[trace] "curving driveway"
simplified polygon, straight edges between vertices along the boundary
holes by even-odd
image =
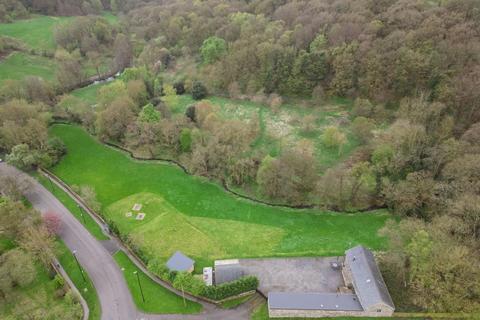
[[[124,278],[122,272],[107,249],[86,230],[83,226],[50,192],[33,178],[31,186],[25,195],[35,208],[41,212],[53,211],[60,215],[63,222],[63,228],[60,236],[68,248],[72,251],[76,250],[78,260],[91,279],[97,291],[102,309],[102,320],[154,320],[171,319],[226,320],[230,319],[234,320],[249,319],[251,311],[260,302],[261,298],[257,297],[234,309],[225,310],[208,303],[200,302],[203,306],[203,313],[195,315],[167,315],[145,314],[137,310]],[[0,163],[0,176],[13,176],[17,178],[29,178],[29,176],[15,168],[4,163]]]

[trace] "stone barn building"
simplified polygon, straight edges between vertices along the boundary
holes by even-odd
[[[338,288],[336,292],[268,292],[268,304],[269,316],[273,318],[286,317],[302,317],[306,318],[321,317],[353,316],[364,317],[391,317],[395,308],[372,252],[363,246],[358,246],[345,251],[345,258],[341,267],[341,271],[343,278],[344,286]]]

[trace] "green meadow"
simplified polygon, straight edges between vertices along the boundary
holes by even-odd
[[[79,127],[67,125],[56,125],[51,128],[51,135],[61,137],[68,149],[68,155],[52,170],[70,185],[89,185],[93,187],[102,206],[102,214],[117,225],[121,233],[127,236],[151,258],[155,257],[165,261],[178,249],[197,261],[197,270],[216,259],[253,257],[337,255],[353,245],[362,244],[376,250],[384,248],[385,240],[376,233],[390,216],[386,211],[376,211],[365,213],[335,213],[318,210],[297,210],[266,206],[237,198],[226,192],[218,185],[201,178],[187,175],[177,167],[159,162],[139,162],[120,152],[98,142]],[[131,210],[136,203],[143,205],[140,211]],[[135,219],[140,212],[146,214],[143,220]]]
[[[1,82],[7,79],[16,80],[21,80],[26,76],[37,76],[49,81],[54,81],[56,68],[53,60],[45,57],[27,54],[19,52],[16,52],[11,54],[2,61],[0,61],[0,82]]]
[[[6,23],[0,24],[0,35],[15,38],[25,43],[28,47],[43,50],[53,50],[55,46],[53,34],[55,25],[72,19],[69,17],[61,17],[43,16],[39,15],[31,17],[30,19],[18,20],[12,23]]]

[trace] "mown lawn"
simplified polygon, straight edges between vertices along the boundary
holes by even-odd
[[[70,17],[57,17],[36,15],[29,19],[19,20],[12,23],[8,23],[0,24],[0,35],[8,36],[14,38],[19,39],[31,48],[39,49],[52,50],[55,48],[54,37],[54,28],[56,24],[70,20]]]
[[[148,163],[134,161],[124,154],[103,145],[96,141],[81,128],[67,125],[56,125],[51,128],[51,134],[60,137],[68,147],[68,155],[52,170],[70,185],[90,185],[94,187],[102,207],[103,214],[117,224],[121,232],[130,236],[133,242],[140,246],[149,257],[156,257],[165,261],[175,250],[180,250],[195,259],[197,270],[212,263],[214,259],[233,258],[287,256],[322,256],[343,254],[344,250],[357,244],[362,244],[375,250],[384,248],[385,240],[376,233],[390,216],[386,211],[352,214],[333,213],[316,210],[298,210],[270,207],[239,199],[226,192],[218,185],[197,177],[188,176],[175,166],[159,163]],[[146,214],[144,221],[137,221],[131,207],[136,203],[143,204],[141,212]],[[132,212],[132,217],[127,217],[127,212]]]
[[[169,291],[153,281],[138,268],[128,257],[124,252],[120,251],[114,255],[114,258],[124,273],[130,291],[138,308],[143,311],[149,313],[176,314],[185,314],[198,313],[202,310],[202,306],[199,304],[185,299],[185,304],[181,297]],[[142,288],[145,299],[145,302],[143,301],[137,277],[133,272],[137,272],[140,280],[140,284]]]
[[[41,77],[48,81],[54,81],[56,68],[53,60],[40,56],[36,56],[18,52],[10,54],[4,61],[0,61],[0,83],[6,79],[21,80],[27,76],[36,76]]]
[[[101,317],[101,308],[97,293],[94,286],[86,272],[84,274],[86,281],[84,281],[82,275],[73,255],[72,254],[62,241],[58,240],[57,243],[57,256],[62,266],[76,286],[87,303],[89,308],[89,320],[99,320]]]

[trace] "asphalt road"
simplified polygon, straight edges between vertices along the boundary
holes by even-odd
[[[75,253],[80,263],[91,279],[97,291],[102,311],[102,320],[161,320],[166,319],[233,320],[249,319],[252,309],[261,302],[261,298],[257,297],[250,302],[242,305],[234,309],[224,310],[210,304],[202,303],[204,309],[202,313],[197,315],[167,315],[145,314],[137,310],[121,270],[109,252],[83,226],[48,190],[35,180],[15,168],[4,163],[0,163],[0,175],[14,176],[18,179],[32,179],[31,186],[25,195],[35,208],[42,213],[52,211],[58,214],[62,220],[62,231],[60,236],[70,250]]]

